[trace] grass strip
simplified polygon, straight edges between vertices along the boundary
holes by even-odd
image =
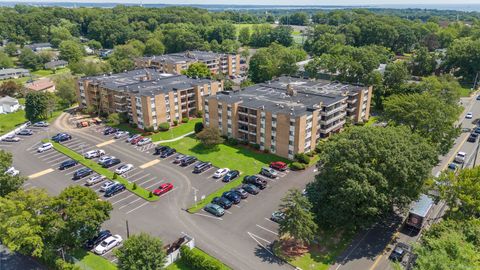
[[[53,145],[56,150],[73,159],[77,161],[86,167],[90,168],[97,173],[106,177],[111,180],[117,181],[120,183],[125,185],[128,190],[137,195],[149,201],[155,201],[160,198],[156,196],[150,196],[150,191],[149,191],[138,186],[134,189],[135,185],[122,176],[118,175],[114,178],[115,173],[101,166],[92,160],[86,159],[81,155],[65,146],[61,144],[56,142],[50,141]]]
[[[78,260],[75,264],[77,266],[81,268],[82,269],[93,269],[112,270],[116,270],[118,269],[116,265],[103,257],[87,251],[80,249],[76,249],[78,250],[74,250],[72,254],[74,258]]]

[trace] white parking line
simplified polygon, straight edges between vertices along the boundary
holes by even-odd
[[[43,157],[48,156],[52,154],[59,153],[52,149],[48,149],[50,150],[46,150],[42,152],[38,152],[33,155],[43,155]]]
[[[278,233],[268,229],[257,224],[256,225],[256,226],[266,231],[278,236]]]
[[[157,180],[155,179],[157,178],[153,178],[151,179],[141,183],[138,183],[139,186],[141,186],[151,181]],[[161,183],[164,181],[161,180],[157,183]]]
[[[234,205],[235,207],[240,208],[242,207],[238,205]]]
[[[61,156],[64,156],[60,153],[56,152],[56,154],[48,156],[49,157],[43,157],[42,155],[41,159],[44,161],[46,161],[57,158]]]
[[[143,178],[147,177],[151,175],[150,173],[146,174],[145,174],[134,180],[130,180],[131,182],[135,182]]]
[[[223,210],[227,213],[230,214],[231,214],[233,213],[227,210]]]
[[[139,206],[125,213],[128,214],[144,206],[148,204],[149,202],[148,201]]]
[[[123,190],[109,197],[105,197],[107,198],[104,200],[108,201],[114,198],[116,198],[117,195],[122,194],[126,192],[126,188],[125,190]]]
[[[144,189],[148,189],[147,190],[152,187],[158,185],[158,183],[156,183],[147,187],[144,187]],[[162,180],[162,182],[163,182],[163,181]]]
[[[78,170],[74,170],[65,174],[66,175],[70,175],[74,173],[76,173],[74,172]]]
[[[268,221],[276,224],[277,223],[269,218],[264,217],[266,218],[264,219]]]
[[[135,196],[135,194],[130,194],[130,195],[124,198],[119,200],[112,203],[110,204],[114,205],[120,202],[133,196]]]
[[[63,172],[64,172],[74,169],[78,169],[78,166],[82,166],[79,162],[78,164],[69,168],[64,169]]]
[[[120,209],[124,208],[142,199],[143,198],[137,198],[137,199],[124,205],[119,208]]]
[[[64,143],[64,145],[70,148],[73,147],[80,145],[84,143],[83,141],[70,141],[72,142]]]
[[[31,183],[26,183],[22,186],[25,187],[31,185]]]
[[[223,218],[213,216],[210,214],[194,213],[196,215],[202,216],[210,218],[219,220],[223,220]],[[206,211],[202,209],[203,212],[207,213]]]
[[[68,157],[63,155],[62,153],[60,156],[55,156],[55,158],[44,159],[45,162],[50,163],[55,162],[59,162],[57,161],[63,159],[67,160],[69,159]]]
[[[133,169],[129,171],[122,175],[124,176],[124,177],[129,179],[141,173],[143,172],[141,171],[140,170],[132,174],[130,173],[133,172],[137,169]]]
[[[261,246],[268,252],[272,255],[275,256],[271,250],[266,247],[261,243],[260,244],[260,240],[259,242],[258,239],[262,240],[269,244],[271,244],[271,242],[256,235],[247,231],[247,233],[257,244]]]
[[[35,150],[35,152],[37,148],[43,144],[41,143],[36,143],[31,146],[32,147],[27,148],[27,151]]]

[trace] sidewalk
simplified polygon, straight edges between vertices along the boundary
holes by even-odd
[[[189,136],[190,135],[194,134],[194,131],[187,133],[180,136],[172,139],[159,141],[153,142],[153,144],[156,144],[165,143],[177,141],[184,138],[185,137]]]

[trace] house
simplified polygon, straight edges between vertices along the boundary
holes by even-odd
[[[50,50],[54,47],[49,43],[34,43],[32,44],[24,46],[27,48],[30,48],[32,51],[37,52],[45,50]]]
[[[101,49],[103,50],[99,50],[99,56],[102,58],[108,58],[113,52],[113,50],[109,49]]]
[[[46,69],[48,69],[52,70],[66,67],[68,64],[68,62],[63,60],[56,60],[48,62],[44,65],[45,70]]]
[[[0,114],[12,113],[20,109],[20,105],[17,99],[8,96],[4,96],[6,97],[0,98]]]
[[[84,45],[84,49],[86,54],[89,55],[93,55],[95,53],[93,49],[92,49],[88,46]]]
[[[24,85],[25,90],[33,92],[53,92],[57,89],[55,89],[55,85],[53,81],[47,78],[38,80],[35,81]]]
[[[16,79],[21,77],[30,76],[29,70],[25,69],[8,68],[6,69],[0,69],[0,80],[11,79]]]

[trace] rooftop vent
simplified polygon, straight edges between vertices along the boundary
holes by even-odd
[[[287,95],[292,96],[296,96],[297,92],[293,87],[292,84],[288,83],[290,84],[287,84],[287,92],[286,90]]]

